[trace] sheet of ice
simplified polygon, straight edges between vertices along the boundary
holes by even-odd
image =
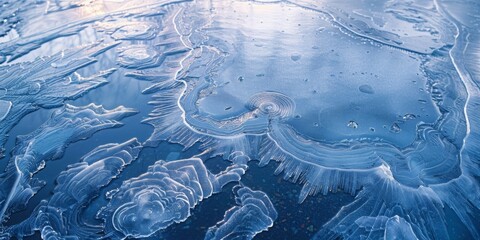
[[[235,195],[235,200],[238,205],[230,209],[226,212],[223,220],[217,223],[217,225],[209,228],[204,239],[214,240],[225,239],[252,239],[259,233],[266,230],[271,227],[276,219],[278,214],[269,198],[264,192],[258,191],[254,191],[247,187],[238,185],[233,188]]]
[[[57,238],[95,238],[99,237],[98,233],[103,229],[101,225],[94,226],[85,221],[85,217],[86,219],[93,217],[87,215],[83,211],[92,200],[97,197],[100,189],[106,185],[113,179],[117,177],[124,168],[137,158],[142,148],[141,144],[135,139],[131,139],[123,143],[117,144],[108,144],[99,146],[84,156],[80,162],[70,165],[67,170],[59,174],[53,196],[48,200],[43,200],[28,219],[18,225],[8,228],[4,236],[21,238],[32,235],[35,231],[39,231],[42,239]]]
[[[1,100],[0,103],[0,121],[3,121],[6,117],[10,111],[10,110],[12,106],[12,102],[3,100]]]
[[[1,189],[0,187],[1,207],[0,218],[4,219],[11,213],[23,209],[31,198],[44,184],[43,180],[32,178],[34,174],[44,168],[47,161],[57,159],[61,157],[66,147],[71,143],[91,136],[98,131],[109,128],[118,127],[122,125],[119,120],[137,113],[132,109],[126,108],[122,106],[111,110],[107,110],[100,106],[92,104],[85,106],[74,106],[66,104],[64,108],[58,110],[52,115],[50,119],[39,128],[28,135],[18,137],[16,148],[13,151],[13,156],[10,160],[4,172],[0,176]]]
[[[186,220],[190,215],[190,210],[196,206],[199,202],[222,190],[223,186],[231,182],[239,181],[246,169],[246,165],[232,165],[224,171],[214,175],[207,169],[201,159],[191,158],[166,162],[161,160],[150,166],[147,172],[137,177],[123,182],[121,187],[108,193],[107,197],[111,199],[108,205],[99,212],[98,216],[105,220],[105,231],[109,237],[117,239],[131,237],[137,238],[149,236],[160,230],[164,229],[174,223],[180,223]]]
[[[35,1],[32,5],[32,2],[27,0],[20,0],[16,1],[2,0],[0,2],[2,11],[0,11],[0,19],[3,19],[0,23],[0,37],[3,37],[13,30],[12,29],[22,21],[22,15],[30,9],[37,7],[37,3]],[[2,62],[0,56],[0,63]]]
[[[32,62],[24,62],[10,65],[0,66],[0,83],[4,93],[0,97],[1,103],[0,140],[0,146],[2,149],[8,136],[8,132],[26,115],[41,108],[53,108],[62,106],[66,100],[72,100],[80,97],[89,91],[107,83],[106,78],[116,70],[113,68],[101,71],[96,74],[84,77],[76,72],[78,70],[96,62],[95,57],[111,48],[117,44],[103,44],[100,42],[94,44],[66,50],[47,57],[40,57]]]
[[[463,158],[461,152],[469,128],[463,107],[471,99],[450,55],[454,45],[454,26],[437,5],[413,6],[393,2],[387,7],[380,4],[394,22],[404,22],[404,36],[414,33],[411,37],[394,36],[378,29],[382,27],[367,27],[361,22],[339,16],[350,10],[340,2],[319,6],[317,2],[260,3],[244,2],[221,3],[213,1],[214,13],[200,6],[179,13],[174,20],[181,44],[191,49],[176,76],[176,81],[163,81],[161,86],[156,84],[153,104],[156,109],[146,121],[154,126],[155,130],[148,143],[155,146],[161,139],[181,144],[188,148],[201,141],[203,149],[212,149],[212,155],[222,155],[227,158],[236,152],[242,152],[250,159],[257,159],[265,166],[272,158],[280,163],[276,173],[284,173],[286,179],[305,184],[300,195],[300,201],[319,192],[326,194],[340,190],[356,195],[358,200],[347,207],[326,225],[318,237],[363,237],[370,233],[345,229],[364,215],[377,215],[395,217],[392,213],[397,206],[406,213],[395,213],[407,222],[401,226],[411,225],[413,233],[420,239],[448,237],[442,204],[450,203],[466,226],[470,226],[474,215],[467,212],[479,210],[477,194],[470,195],[457,188],[460,180],[477,190],[478,186],[471,173],[462,169],[471,169],[472,160]],[[421,204],[434,211],[427,213],[415,210]],[[448,190],[463,193],[457,196],[443,194]],[[473,237],[478,235],[477,227],[469,227]],[[374,15],[368,4],[362,3],[362,8]],[[205,24],[190,30],[192,22]],[[345,12],[334,12],[335,8],[347,8]],[[471,202],[460,208],[461,203]]]
[[[142,80],[138,84],[146,87],[142,93],[151,95],[150,107],[141,108],[141,119],[155,128],[144,145],[155,149],[166,141],[183,145],[188,151],[167,155],[168,162],[158,161],[145,172],[117,175],[127,162],[107,157],[112,151],[93,151],[91,155],[62,173],[54,197],[45,200],[30,217],[22,223],[0,228],[20,237],[39,229],[45,237],[113,238],[155,237],[180,225],[193,232],[197,231],[186,220],[202,200],[221,190],[225,183],[238,181],[252,159],[264,167],[273,160],[279,164],[275,173],[302,185],[298,202],[319,193],[335,199],[335,192],[351,193],[356,199],[343,207],[313,235],[313,239],[367,239],[392,238],[419,239],[480,238],[480,228],[476,222],[480,215],[479,158],[480,95],[479,44],[480,5],[475,1],[426,0],[412,1],[391,0],[327,1],[306,0],[270,1],[203,0],[193,1],[147,0],[143,1],[117,0],[93,1],[56,0],[29,4],[22,0],[2,6],[0,34],[0,91],[0,144],[5,145],[7,133],[27,114],[39,108],[61,107],[65,100],[77,99],[92,89],[104,84],[109,76],[115,81]],[[41,181],[30,180],[30,176],[43,166],[42,159],[57,158],[75,135],[72,127],[53,121],[47,127],[55,130],[51,134],[35,132],[18,142],[14,155],[6,170],[0,198],[5,214],[20,207],[41,187]],[[261,193],[241,187],[235,189],[239,201],[218,225],[211,228],[207,238],[239,234],[248,239],[269,227],[274,219],[273,211],[255,207],[263,205],[273,208]],[[97,215],[104,223],[104,232],[99,232],[101,225],[82,223],[84,215],[66,205],[77,189],[87,192],[78,204],[86,205],[115,175],[120,178],[109,189],[109,202],[94,202],[106,205]],[[226,171],[216,174],[199,159],[173,160],[190,158],[189,151],[200,151],[202,160],[220,156],[232,164]],[[89,177],[103,169],[108,173],[87,189],[66,180],[83,176],[82,168]],[[94,44],[72,49],[76,41]],[[106,95],[120,94],[105,86]],[[157,159],[153,154],[141,160]],[[59,214],[55,208],[68,209]],[[116,74],[110,67],[118,65]],[[139,103],[133,98],[124,100]],[[248,231],[237,231],[244,226]]]
[[[159,30],[159,26],[155,22],[139,21],[131,21],[121,20],[119,21],[106,21],[97,23],[96,27],[99,32],[105,32],[109,34],[116,40],[150,40],[154,39],[157,35],[157,31]]]

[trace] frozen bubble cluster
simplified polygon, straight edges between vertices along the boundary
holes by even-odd
[[[0,164],[4,170],[0,175],[0,239],[372,239],[480,239],[480,69],[480,5],[477,1],[425,0],[414,1],[388,0],[331,1],[299,0],[273,1],[207,0],[100,0],[6,1],[0,1]]]

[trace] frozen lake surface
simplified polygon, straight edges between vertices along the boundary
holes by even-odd
[[[0,166],[5,170],[0,175],[0,239],[480,239],[480,2],[473,0],[384,0],[284,0],[0,0],[0,137]]]

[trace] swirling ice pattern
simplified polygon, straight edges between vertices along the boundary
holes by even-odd
[[[75,71],[92,64],[96,62],[95,57],[111,48],[116,44],[108,44],[96,43],[94,44],[67,50],[61,53],[46,57],[39,57],[33,62],[27,62],[3,66],[0,66],[0,80],[2,88],[4,92],[0,98],[1,106],[0,135],[0,145],[2,148],[5,143],[7,134],[25,115],[41,108],[48,108],[59,107],[67,100],[71,100],[76,99],[93,89],[108,83],[106,78],[113,73],[115,69],[108,69],[88,77],[84,77]]]
[[[32,179],[33,175],[44,167],[46,161],[61,158],[66,147],[71,143],[90,136],[96,132],[104,129],[121,126],[120,120],[136,113],[133,109],[129,109],[122,106],[111,110],[107,110],[100,106],[92,104],[78,107],[66,104],[64,108],[56,111],[51,118],[31,134],[19,137],[21,143],[13,151],[14,155],[8,164],[5,173],[0,175],[0,180],[1,184],[0,193],[3,200],[1,204],[0,218],[4,219],[9,213],[23,209],[33,195],[44,185],[43,181]]]
[[[141,144],[136,139],[132,139],[120,144],[108,144],[97,147],[83,157],[81,162],[69,165],[67,170],[59,174],[53,196],[49,201],[43,200],[28,219],[17,225],[9,228],[6,231],[9,237],[14,236],[20,238],[31,235],[36,231],[39,231],[43,239],[51,239],[80,238],[84,239],[100,237],[96,234],[102,230],[102,225],[90,225],[84,218],[89,216],[84,213],[87,204],[97,197],[101,188],[105,186],[113,179],[117,177],[126,166],[132,163],[137,157],[142,148]]]
[[[148,46],[142,45],[132,45],[127,47],[121,48],[118,49],[119,55],[118,61],[121,66],[127,68],[133,68],[138,69],[155,67],[161,65],[160,57],[155,50]]]
[[[480,47],[478,3],[471,1],[385,1],[329,2],[305,0],[277,1],[161,1],[59,1],[26,1],[2,2],[0,36],[0,146],[8,146],[8,135],[23,118],[36,110],[61,107],[48,121],[35,131],[18,139],[4,173],[0,177],[0,197],[3,238],[30,236],[37,230],[44,239],[73,238],[87,239],[102,238],[116,239],[150,237],[186,220],[201,201],[220,191],[227,183],[239,181],[251,160],[258,160],[260,167],[278,161],[277,174],[283,173],[285,179],[301,183],[300,202],[313,195],[342,191],[355,195],[355,200],[345,206],[314,235],[312,239],[446,239],[456,237],[447,222],[452,213],[469,232],[467,237],[480,238],[480,229],[476,222],[480,209],[479,162],[479,86],[478,55]],[[93,101],[92,95],[110,91],[107,85],[99,91],[93,90],[110,82],[125,83],[133,79],[148,81],[142,93],[152,94],[148,116],[142,115],[144,122],[154,127],[153,132],[143,144],[134,139],[121,144],[101,145],[59,174],[52,197],[41,202],[27,219],[17,224],[8,224],[8,215],[26,207],[45,182],[32,177],[50,160],[60,158],[70,143],[90,137],[97,131],[122,125],[119,120],[136,112],[132,109],[121,107],[111,110],[92,104],[80,108],[64,103],[71,100]],[[238,186],[234,188],[237,206],[226,212],[224,219],[208,231],[206,239],[249,239],[271,227],[278,214],[265,193]],[[164,140],[202,151],[202,159],[221,156],[231,165],[224,171],[214,175],[199,158],[157,162],[144,173],[130,179],[121,175],[121,171],[138,157],[143,147],[156,147]],[[59,51],[58,44],[79,40],[84,45]],[[105,186],[108,199],[97,197]],[[122,186],[109,184],[118,176]],[[139,99],[123,99],[137,104]]]
[[[149,167],[148,172],[124,182],[120,188],[108,193],[110,202],[98,215],[106,221],[106,227],[105,231],[116,238],[135,237],[147,237],[158,231],[166,228],[172,224],[185,221],[190,215],[190,210],[203,200],[220,191],[225,184],[232,182],[239,181],[246,169],[246,165],[233,165],[221,173],[214,175],[207,170],[201,159],[194,158],[182,160],[177,160],[169,162],[159,161]]]
[[[255,235],[263,231],[265,231],[272,226],[278,215],[272,203],[266,194],[260,191],[254,191],[247,187],[237,185],[233,190],[236,196],[235,197],[236,203],[240,206],[233,207],[226,212],[223,220],[217,223],[217,225],[209,228],[204,239],[212,240],[221,239],[253,239]]]
[[[272,118],[284,118],[291,117],[294,112],[295,108],[295,103],[287,96],[280,93],[270,92],[264,92],[253,95],[249,101],[246,105],[248,109],[253,110],[259,110],[263,114],[265,114]]]

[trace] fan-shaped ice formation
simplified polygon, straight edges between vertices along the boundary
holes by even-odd
[[[113,178],[117,177],[124,167],[136,159],[139,153],[142,148],[140,143],[134,138],[128,141],[120,144],[108,144],[99,146],[83,157],[81,162],[69,166],[68,169],[60,174],[57,179],[57,185],[54,190],[54,194],[49,201],[44,200],[38,206],[30,218],[19,224],[6,230],[9,235],[21,238],[25,236],[31,235],[36,231],[40,231],[42,239],[59,238],[79,238],[84,239],[98,237],[96,234],[102,230],[102,226],[89,224],[84,218],[92,217],[83,212],[87,206],[98,194],[99,190],[110,182]]]
[[[415,235],[412,228],[410,224],[402,218],[397,215],[389,218],[384,216],[378,217],[361,217],[354,222],[361,228],[371,232],[368,237],[372,239],[375,238],[379,239],[383,237],[385,239],[418,239]],[[321,236],[320,239],[324,238],[324,236]]]
[[[35,61],[3,66],[0,66],[0,81],[1,85],[4,90],[4,94],[0,96],[1,108],[0,115],[2,116],[0,122],[0,145],[2,148],[12,127],[20,121],[25,115],[41,108],[52,108],[61,106],[65,100],[70,100],[75,99],[83,95],[87,92],[102,85],[107,83],[106,77],[113,73],[116,69],[109,69],[87,77],[83,77],[74,71],[76,71],[97,61],[94,57],[116,45],[114,44],[105,44],[97,43],[92,45],[66,50],[49,57],[37,58]]]
[[[238,206],[232,208],[227,211],[223,220],[218,222],[216,226],[210,227],[204,239],[253,239],[255,235],[263,231],[265,231],[272,226],[277,217],[277,213],[272,203],[266,194],[260,191],[252,191],[250,188],[242,186],[236,186],[233,190],[235,194],[235,199]]]
[[[147,237],[156,232],[169,226],[175,222],[177,223],[185,221],[190,215],[190,209],[195,207],[199,202],[215,193],[219,192],[225,184],[240,180],[246,169],[246,165],[233,165],[221,173],[214,175],[207,170],[201,159],[193,158],[192,159],[178,160],[169,162],[159,161],[149,167],[148,172],[124,182],[120,188],[107,194],[111,200],[107,206],[99,212],[99,216],[106,221],[105,231],[109,237],[119,238],[128,237]]]
[[[78,107],[67,104],[65,107],[55,112],[48,121],[35,131],[28,135],[18,137],[17,145],[13,152],[13,156],[6,168],[5,173],[1,174],[0,179],[1,186],[0,190],[1,208],[0,216],[3,220],[7,214],[11,212],[20,209],[27,204],[29,199],[45,184],[40,180],[31,178],[34,174],[45,166],[45,162],[50,160],[57,159],[62,156],[64,149],[71,143],[89,137],[96,132],[104,129],[121,126],[119,120],[136,113],[134,110],[122,107],[110,110],[107,110],[100,106],[92,104],[86,106]]]

